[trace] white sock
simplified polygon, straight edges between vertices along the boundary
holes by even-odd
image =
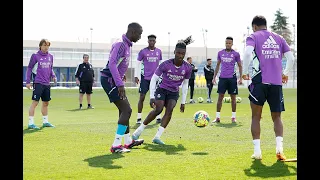
[[[220,112],[216,112],[216,118],[220,118]]]
[[[130,133],[126,133],[128,134],[124,134],[124,144],[128,145],[132,143],[132,139],[130,135]]]
[[[43,116],[43,123],[48,123],[48,114],[47,116]]]
[[[142,122],[141,125],[135,130],[133,134],[136,135],[140,135],[147,125],[144,125]]]
[[[141,119],[141,117],[142,113],[138,113],[137,115],[137,119]]]
[[[116,134],[114,141],[112,145],[113,147],[121,145],[123,135],[120,135]]]
[[[161,136],[165,129],[164,127],[160,126],[159,126],[158,130],[154,138],[156,139],[160,139]]]
[[[232,118],[235,118],[236,116],[236,112],[232,112]]]
[[[261,154],[260,143],[260,139],[255,139],[253,140],[254,150],[254,154],[259,155],[257,154]]]
[[[161,114],[160,114],[158,115],[157,115],[156,119],[161,119]]]
[[[35,124],[34,123],[34,116],[29,116],[29,125]]]
[[[281,152],[279,153],[283,153],[283,137],[279,136],[277,136],[276,139],[276,153]]]

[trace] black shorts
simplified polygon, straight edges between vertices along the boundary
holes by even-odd
[[[251,83],[248,87],[249,91],[249,100],[253,103],[257,105],[263,106],[266,100],[268,102],[270,109],[271,112],[280,112],[285,111],[283,94],[282,87],[281,85],[274,85],[264,84],[260,83],[256,84]]]
[[[217,93],[221,94],[225,94],[225,93],[228,89],[228,94],[235,95],[239,94],[238,93],[238,91],[237,78],[233,77],[234,78],[219,78]]]
[[[38,83],[34,83],[33,86],[32,100],[39,101],[41,97],[42,102],[43,101],[50,101],[51,99],[50,91],[51,87],[50,85],[45,85]]]
[[[139,92],[139,93],[143,94],[147,94],[147,93],[149,90],[149,88],[151,80],[145,80],[143,75],[141,75],[140,83]]]
[[[155,99],[157,100],[161,100],[165,101],[165,104],[167,104],[167,101],[171,99],[175,100],[176,102],[179,98],[179,92],[172,92],[168,90],[158,87],[155,92]]]
[[[107,77],[101,76],[101,84],[104,90],[108,96],[110,101],[110,103],[116,102],[116,101],[120,100],[120,97],[118,93],[118,89],[113,80],[111,77]]]
[[[87,93],[85,94],[92,94],[92,90],[93,82],[86,82],[80,81],[79,89],[79,93],[83,94]]]

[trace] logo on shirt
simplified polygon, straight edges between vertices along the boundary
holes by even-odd
[[[275,48],[279,49],[279,46],[276,42],[272,36],[269,36],[267,40],[266,40],[262,46],[263,49],[268,48]]]
[[[279,45],[276,42],[272,36],[269,36],[267,40],[266,40],[262,46],[262,52],[261,52],[265,59],[269,59],[280,58],[280,54],[281,54],[279,49]]]
[[[232,55],[231,53],[231,57],[234,57],[233,53]]]
[[[181,74],[184,75],[185,74],[185,70],[182,70]]]
[[[157,98],[160,98],[161,96],[161,94],[157,94]]]

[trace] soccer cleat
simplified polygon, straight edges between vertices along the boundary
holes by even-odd
[[[94,107],[92,106],[88,106],[87,109],[94,109]]]
[[[136,124],[141,124],[142,122],[141,123],[141,118],[138,118]]]
[[[250,157],[253,159],[260,160],[262,159],[262,155],[260,154],[254,154]]]
[[[79,110],[82,110],[82,105],[80,108],[79,106]]]
[[[277,160],[282,160],[280,161],[285,160],[286,160],[286,158],[284,154],[284,153],[277,152],[279,153],[276,154]]]
[[[212,120],[212,123],[220,123],[220,118],[216,118],[213,122]]]
[[[162,145],[166,144],[158,138],[154,138],[152,141],[153,143],[161,145]]]
[[[138,140],[140,135],[141,134],[137,135],[136,136],[133,132],[132,137],[133,140]]]
[[[131,152],[129,151],[131,150],[127,149],[121,145],[117,146],[114,146],[113,148],[113,145],[110,149],[111,152],[114,153],[122,153]]]
[[[156,123],[161,123],[161,118],[158,118],[156,121]]]
[[[232,118],[231,121],[232,119],[232,123],[236,123],[236,121],[237,123],[236,118]]]
[[[40,128],[33,124],[29,124],[28,127],[28,129],[34,129],[39,130]]]
[[[212,103],[213,101],[212,100],[208,98],[207,101],[207,103]]]
[[[132,140],[132,143],[131,143],[127,145],[125,143],[124,148],[129,149],[130,149],[135,146],[139,146],[139,145],[143,144],[144,140],[143,139],[140,139],[136,140]]]
[[[192,104],[196,102],[192,99],[191,98],[189,103]]]
[[[53,127],[54,129],[55,126],[48,122],[47,123],[43,123],[43,127]]]

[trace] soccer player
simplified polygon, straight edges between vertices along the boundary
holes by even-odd
[[[212,103],[211,97],[212,87],[213,89],[213,84],[212,82],[214,74],[214,68],[212,66],[212,60],[210,57],[208,60],[207,58],[207,63],[204,67],[204,71],[206,83],[208,95],[207,99],[207,103]]]
[[[91,104],[91,100],[92,88],[94,81],[94,71],[92,66],[93,65],[89,63],[89,55],[85,54],[83,56],[83,62],[78,65],[76,69],[75,76],[77,85],[79,85],[79,102],[80,106],[79,109],[83,109],[82,108],[83,95],[86,94],[87,96],[87,102],[88,104],[87,109],[94,109],[94,108]]]
[[[253,51],[253,72],[251,76],[251,83],[248,87],[249,91],[249,97],[252,114],[251,129],[252,139],[253,137],[254,153],[251,158],[258,159],[262,159],[262,155],[260,147],[260,123],[262,111],[265,101],[267,101],[269,105],[274,126],[276,146],[276,156],[278,160],[284,160],[285,158],[283,148],[283,124],[281,118],[281,112],[285,111],[282,87],[282,83],[287,83],[289,70],[291,70],[294,62],[294,57],[285,39],[281,36],[273,32],[267,30],[267,22],[264,16],[255,16],[252,21],[252,28],[254,33],[247,37],[245,51],[243,59],[243,80],[249,80],[248,66],[249,66],[251,55]],[[282,62],[283,54],[287,60],[286,66],[284,70],[282,70]]]
[[[161,123],[155,136],[152,141],[153,143],[160,144],[165,144],[160,138],[165,129],[169,123],[171,119],[173,111],[179,97],[179,87],[182,83],[182,95],[180,108],[180,112],[184,113],[187,93],[188,91],[188,84],[192,71],[192,66],[187,62],[183,60],[186,53],[186,46],[193,42],[190,35],[187,39],[179,41],[176,45],[174,52],[176,58],[167,60],[160,64],[152,77],[150,84],[150,106],[155,108],[148,114],[143,123],[138,127],[132,135],[132,137],[134,140],[138,139],[142,132],[149,123],[155,119],[157,115],[161,113],[165,105],[166,108],[165,113],[162,119]],[[162,80],[161,84],[157,88],[156,82],[162,74]]]
[[[192,57],[188,57],[187,60],[190,64],[192,67],[192,72],[191,76],[189,80],[190,94],[190,102],[191,104],[196,102],[193,99],[194,92],[194,88],[195,74],[198,70],[192,62]]]
[[[56,84],[56,78],[55,74],[53,70],[53,57],[48,51],[50,46],[50,42],[46,39],[42,39],[39,44],[39,51],[33,54],[30,59],[26,74],[26,85],[27,89],[31,90],[31,85],[30,83],[32,74],[33,78],[33,84],[32,103],[29,109],[29,118],[28,129],[41,129],[34,124],[34,117],[35,109],[39,103],[40,97],[42,101],[42,106],[41,110],[43,117],[43,123],[42,127],[56,127],[48,121],[48,106],[51,99],[50,90],[50,83],[51,77]]]
[[[143,144],[143,140],[132,140],[129,131],[129,120],[131,116],[132,110],[129,102],[126,96],[124,85],[124,80],[125,74],[128,68],[130,55],[130,47],[132,46],[132,42],[137,42],[141,37],[143,30],[141,25],[137,23],[130,23],[127,30],[126,34],[122,34],[122,40],[115,42],[112,46],[108,62],[105,68],[101,72],[101,84],[104,90],[109,97],[110,103],[114,103],[117,108],[119,112],[119,118],[115,138],[110,150],[113,153],[121,153],[130,152],[130,148]],[[122,146],[122,139],[124,136],[124,146]]]
[[[221,70],[219,78],[217,93],[219,94],[218,97],[216,112],[216,119],[211,123],[219,123],[220,121],[220,113],[222,106],[222,101],[224,97],[226,90],[228,90],[228,94],[229,94],[231,98],[232,114],[231,120],[234,124],[236,121],[236,96],[238,93],[237,78],[235,68],[235,63],[237,63],[239,70],[240,77],[238,83],[242,85],[242,66],[239,53],[232,49],[233,42],[233,38],[231,37],[227,37],[225,41],[225,44],[226,48],[218,52],[217,59],[217,63],[212,83],[216,85],[216,77],[219,71],[221,64]]]
[[[138,104],[137,124],[141,124],[141,118],[143,107],[143,103],[145,99],[145,96],[149,90],[150,82],[151,78],[159,64],[162,59],[162,51],[158,48],[155,47],[156,40],[156,36],[154,35],[149,35],[148,38],[148,47],[145,48],[141,50],[140,51],[138,55],[136,68],[135,71],[135,82],[138,84],[140,81],[140,85],[139,90],[140,96]],[[157,117],[157,123],[161,123],[161,116],[160,113]]]

